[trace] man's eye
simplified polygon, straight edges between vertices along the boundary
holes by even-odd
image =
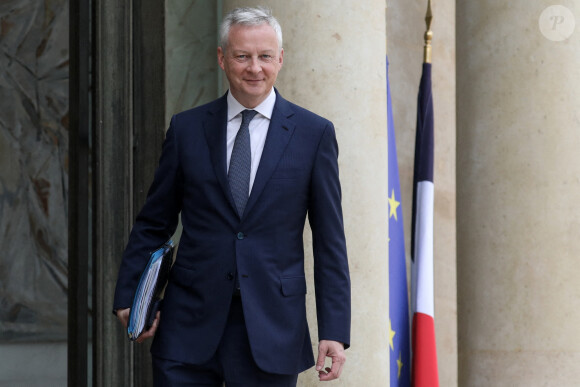
[[[243,55],[237,55],[235,58],[240,61],[243,61],[247,59],[249,57],[246,55],[241,54]]]

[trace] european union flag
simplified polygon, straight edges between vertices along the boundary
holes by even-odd
[[[394,129],[390,88],[388,72],[389,63],[387,57],[387,101],[388,123],[388,181],[389,233],[389,335],[390,357],[390,387],[401,386],[406,387],[410,386],[410,332],[407,281],[405,245],[400,189],[399,176]]]

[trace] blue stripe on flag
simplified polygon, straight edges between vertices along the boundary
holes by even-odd
[[[419,89],[417,111],[417,128],[415,150],[415,156],[414,187],[420,181],[429,181],[433,182],[434,135],[433,130],[434,124],[431,79],[431,63],[423,63],[423,69]]]
[[[411,258],[414,262],[415,254],[415,226],[417,206],[417,191],[418,183],[422,181],[429,181],[433,182],[434,154],[434,118],[431,79],[431,63],[423,63],[422,73],[419,88],[417,110],[417,120],[414,164],[413,193],[411,239]]]
[[[399,176],[394,129],[390,88],[388,73],[389,63],[387,57],[387,102],[388,124],[388,176],[389,230],[389,314],[390,324],[389,329],[390,377],[390,387],[410,387],[410,331],[406,266],[405,244],[400,189]]]

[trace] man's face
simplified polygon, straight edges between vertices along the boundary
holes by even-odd
[[[274,29],[267,24],[257,26],[249,26],[235,25],[230,28],[228,44],[225,53],[222,47],[218,47],[218,62],[228,78],[231,93],[241,104],[248,108],[253,108],[260,104],[269,94],[276,80],[278,73],[282,67],[283,59],[283,51],[279,47]]]

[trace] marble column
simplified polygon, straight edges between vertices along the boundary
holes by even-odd
[[[579,17],[576,1],[561,1],[559,7],[547,9],[553,1],[515,1],[457,2],[457,79],[458,121],[457,154],[459,386],[504,386],[577,385],[580,375],[580,335],[577,330],[580,319],[580,267],[577,262],[577,253],[580,249],[580,200],[580,164],[577,159],[580,146],[580,74],[577,69],[580,58],[580,31],[574,31],[574,16]]]
[[[339,163],[343,192],[343,206],[352,282],[352,348],[347,351],[348,360],[341,379],[332,385],[353,386],[383,386],[388,379],[389,349],[388,345],[387,208],[387,160],[385,47],[385,0],[351,1],[289,1],[240,1],[226,0],[224,4],[224,13],[236,6],[262,4],[270,7],[281,23],[284,35],[284,65],[276,84],[284,97],[332,120],[335,125],[340,152]],[[308,316],[315,351],[317,347],[317,337],[310,234],[308,229],[305,234],[307,258],[308,298]],[[314,386],[319,384],[316,372],[312,369],[300,375],[299,386]]]

